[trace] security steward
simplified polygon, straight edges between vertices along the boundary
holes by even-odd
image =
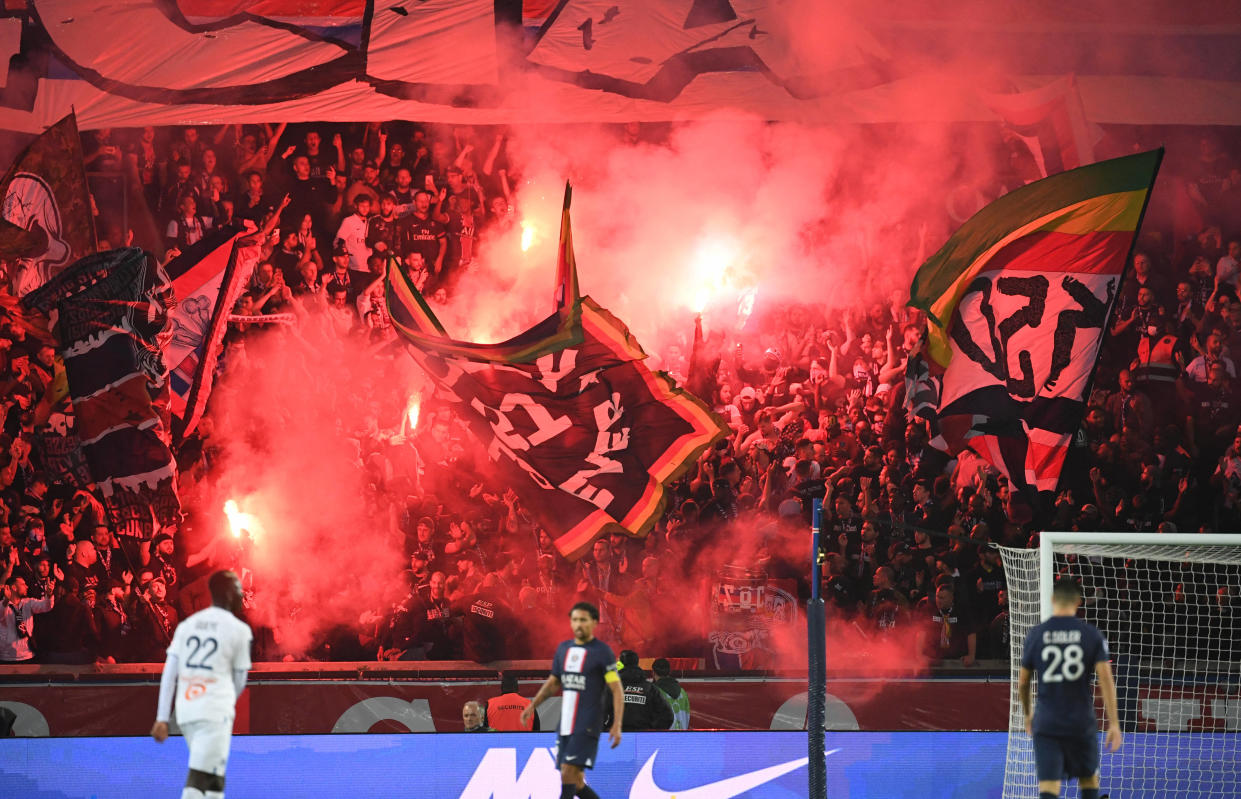
[[[672,710],[663,694],[649,678],[647,674],[639,665],[639,656],[634,650],[624,650],[619,654],[618,668],[624,696],[625,709],[622,721],[622,731],[668,730],[674,721]],[[610,710],[607,715],[610,725]]]

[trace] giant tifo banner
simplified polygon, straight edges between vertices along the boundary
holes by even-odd
[[[8,0],[0,17],[0,126],[38,133],[75,108],[82,128],[268,121],[341,121],[403,119],[458,123],[674,120],[736,114],[779,120],[836,123],[996,120],[1004,114],[980,91],[1026,93],[1075,74],[1085,119],[1106,124],[1241,124],[1241,64],[1234,56],[1241,4],[1202,2],[1127,6],[1120,27],[1111,0],[1031,5],[1017,21],[999,4],[972,4],[964,20],[959,4],[827,3],[811,0],[527,0],[522,18],[492,0],[261,0],[255,4],[238,0]]]
[[[239,701],[235,732],[254,735],[461,731],[461,705],[470,700],[498,695],[497,681],[431,681],[283,680],[268,682],[256,674]],[[1009,689],[1007,681],[976,679],[869,680],[832,680],[828,682],[827,727],[842,730],[1007,730]],[[0,706],[17,714],[14,730],[20,736],[67,736],[142,735],[149,733],[158,694],[158,673],[148,673],[145,683],[0,684]],[[806,696],[804,679],[735,679],[686,679],[682,683],[690,698],[692,729],[785,730],[805,728]],[[555,730],[559,712],[559,697],[550,699],[538,708],[542,730]],[[537,689],[537,680],[523,683],[522,694],[532,696]]]

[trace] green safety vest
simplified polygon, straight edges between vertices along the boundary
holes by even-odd
[[[688,730],[690,717],[690,705],[687,693],[683,687],[678,697],[674,699],[660,688],[660,692],[664,695],[672,709],[674,719],[670,730]]]

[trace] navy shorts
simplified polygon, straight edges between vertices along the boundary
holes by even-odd
[[[1061,780],[1068,777],[1080,779],[1093,776],[1099,771],[1100,759],[1100,745],[1096,732],[1085,735],[1077,736],[1053,736],[1037,734],[1033,735],[1033,748],[1038,781]]]
[[[557,765],[563,765],[567,764],[586,769],[592,769],[596,756],[600,736],[583,733],[576,733],[569,735],[558,735],[557,750]]]

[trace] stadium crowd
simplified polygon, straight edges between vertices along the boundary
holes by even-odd
[[[905,358],[920,345],[919,318],[898,300],[841,310],[813,301],[758,307],[744,332],[695,344],[689,321],[657,359],[725,418],[733,431],[674,485],[675,497],[656,529],[642,541],[613,534],[577,563],[566,562],[509,489],[486,481],[486,456],[451,410],[429,397],[417,429],[383,430],[374,419],[397,418],[405,398],[372,391],[365,375],[335,400],[370,482],[362,504],[402,545],[405,592],[323,632],[310,652],[285,652],[274,635],[259,636],[260,658],[493,660],[544,655],[563,627],[558,618],[575,597],[602,608],[601,639],[645,655],[706,657],[720,667],[762,667],[789,618],[772,597],[808,597],[805,550],[811,499],[825,501],[824,589],[833,617],[871,637],[905,641],[937,660],[1007,658],[1006,578],[992,543],[1021,547],[1037,542],[1038,529],[1193,532],[1241,530],[1241,401],[1235,364],[1241,356],[1240,217],[1230,212],[1241,189],[1241,174],[1225,152],[1204,145],[1199,171],[1184,181],[1206,224],[1189,240],[1146,235],[1121,292],[1086,413],[1056,497],[1032,507],[1016,500],[1004,478],[968,453],[954,459],[931,447],[927,426],[903,408]],[[279,214],[279,229],[238,306],[222,360],[221,392],[258,337],[310,352],[327,341],[371,352],[396,339],[380,291],[389,253],[439,303],[458,289],[468,264],[513,225],[516,175],[501,133],[395,125],[308,127],[295,139],[285,125],[94,132],[83,136],[88,170],[122,176],[141,191],[167,248],[190,246],[215,227]],[[54,376],[54,349],[11,318],[0,329],[0,375],[5,413],[0,449],[0,567],[5,583],[0,619],[0,660],[57,663],[158,661],[179,618],[189,613],[196,581],[237,554],[204,552],[178,532],[141,542],[114,535],[75,444],[71,415],[39,412],[39,401]],[[210,482],[222,436],[241,434],[211,412],[177,454],[186,483]],[[101,238],[118,244],[125,236],[112,207],[99,206]],[[1236,591],[1201,600],[1236,606]],[[280,325],[252,318],[280,314]],[[747,593],[737,587],[784,587]]]

